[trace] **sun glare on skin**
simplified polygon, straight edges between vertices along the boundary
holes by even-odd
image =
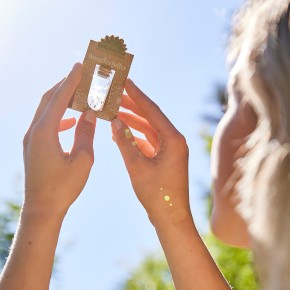
[[[171,200],[170,199],[170,196],[166,195],[165,197],[164,195],[164,200],[167,201]]]

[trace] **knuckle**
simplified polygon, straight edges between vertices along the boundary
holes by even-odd
[[[31,129],[30,138],[31,139],[33,140],[31,141],[40,141],[44,139],[46,135],[46,130],[44,124],[40,123],[36,125]]]
[[[159,105],[158,106],[155,102],[151,101],[153,105],[154,105],[157,112],[163,113]]]
[[[181,133],[177,132],[172,137],[172,144],[176,149],[177,147],[178,151],[184,154],[187,154],[188,156],[189,149],[187,144],[186,139]]]
[[[51,97],[51,90],[49,90],[45,93],[44,94],[42,97],[42,101],[46,102],[45,103],[49,102],[49,101]]]
[[[46,127],[48,127],[43,123],[45,122],[36,122],[38,123],[31,127],[30,127],[23,139],[23,146],[26,147],[27,147],[29,143],[35,143],[35,142],[39,143],[46,139],[48,135]]]

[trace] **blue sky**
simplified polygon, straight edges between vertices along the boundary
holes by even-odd
[[[213,93],[215,84],[226,82],[225,51],[226,37],[230,23],[230,16],[241,1],[236,0],[204,1],[183,0],[179,1],[151,0],[143,1],[121,0],[90,0],[86,1],[66,0],[0,0],[0,66],[1,70],[0,81],[0,130],[1,134],[0,191],[0,200],[16,198],[15,192],[23,192],[22,139],[29,125],[42,94],[65,75],[76,61],[82,61],[90,39],[98,40],[106,35],[113,34],[124,38],[129,52],[135,55],[129,77],[149,96],[156,102],[182,133],[186,136],[190,151],[190,183],[191,205],[197,226],[201,229],[205,227],[202,196],[204,186],[210,184],[209,161],[199,134],[204,125],[201,119],[202,114],[216,110],[210,97]],[[94,143],[95,155],[95,163],[88,183],[82,194],[70,210],[63,225],[58,248],[60,258],[57,278],[52,287],[60,290],[95,289],[110,290],[116,288],[140,262],[147,254],[161,251],[154,229],[148,220],[145,212],[135,197],[121,157],[116,146],[112,141],[110,123],[99,119]],[[61,135],[63,147],[69,151],[73,138],[73,131]],[[69,110],[65,115],[79,117],[79,113]]]

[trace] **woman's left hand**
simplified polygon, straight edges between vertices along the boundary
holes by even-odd
[[[40,211],[49,211],[64,214],[80,193],[85,185],[94,161],[93,142],[96,119],[94,111],[86,111],[81,117],[76,128],[74,145],[71,152],[67,153],[63,151],[59,141],[58,132],[71,128],[75,123],[75,119],[69,119],[61,120],[71,98],[82,76],[82,65],[77,63],[67,77],[61,82],[57,84],[44,95],[34,117],[31,125],[24,139],[25,186],[25,198],[24,209]]]

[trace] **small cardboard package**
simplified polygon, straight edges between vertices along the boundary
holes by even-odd
[[[122,94],[123,96],[124,85],[128,75],[133,58],[133,55],[126,52],[127,48],[123,40],[118,37],[112,36],[107,36],[99,42],[91,40],[88,47],[83,63],[83,76],[75,92],[69,105],[70,108],[83,112],[90,109],[95,111],[96,117],[111,121],[117,116],[121,102]]]

